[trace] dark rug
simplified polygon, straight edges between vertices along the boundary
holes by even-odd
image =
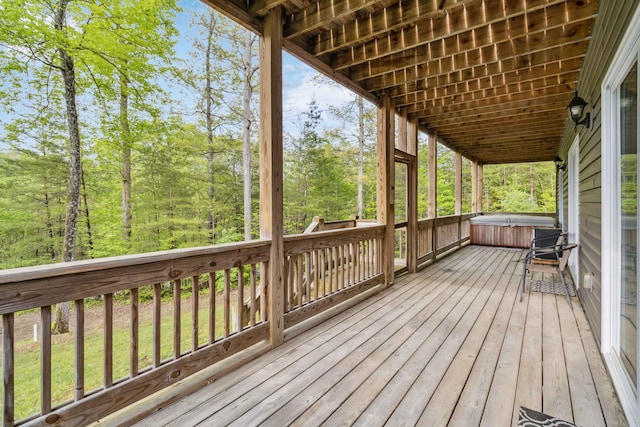
[[[577,427],[576,425],[536,411],[525,407],[520,407],[517,427],[523,427]]]
[[[551,293],[566,296],[565,292],[564,285],[558,282],[553,282],[541,280],[531,280],[531,291],[534,292]],[[575,296],[575,290],[572,284],[568,282],[569,292],[570,296]]]

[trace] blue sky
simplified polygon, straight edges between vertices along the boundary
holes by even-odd
[[[346,89],[339,87],[333,87],[329,88],[318,85],[314,78],[319,74],[291,55],[284,52],[283,57],[283,97],[284,127],[286,132],[295,134],[299,126],[299,115],[306,110],[310,101],[315,98],[323,112],[322,117],[326,124],[332,126],[336,125],[336,121],[331,119],[327,111],[330,105],[339,105],[353,99],[353,94]],[[190,22],[192,13],[206,10],[207,6],[199,0],[180,0],[179,4],[183,10],[177,17],[177,27],[183,36],[178,42],[177,50],[184,52],[190,49],[189,37],[184,37],[190,30]]]
[[[284,128],[285,132],[295,135],[299,133],[301,126],[301,113],[306,112],[312,99],[316,100],[322,112],[322,118],[325,126],[333,128],[342,125],[329,114],[327,110],[332,105],[336,106],[352,100],[354,95],[350,91],[334,85],[330,87],[322,86],[317,83],[318,73],[291,55],[283,53],[283,106]],[[176,25],[180,33],[176,48],[178,55],[187,60],[193,37],[188,36],[191,30],[191,21],[194,12],[202,12],[206,10],[207,6],[199,0],[178,0],[182,10],[176,18]],[[183,95],[183,111],[193,111],[196,100],[186,99]],[[2,133],[3,124],[11,120],[10,116],[0,109],[0,137]],[[4,149],[3,142],[0,138],[0,150]],[[181,90],[176,88],[177,93]],[[19,105],[14,106],[19,109]]]

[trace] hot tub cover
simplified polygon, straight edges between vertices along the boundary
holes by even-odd
[[[514,227],[519,226],[542,227],[555,227],[555,221],[552,217],[528,215],[506,214],[497,214],[495,215],[479,215],[472,218],[470,220],[471,225],[482,225],[505,226]]]

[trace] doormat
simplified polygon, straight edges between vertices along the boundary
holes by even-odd
[[[553,282],[541,280],[531,280],[531,285],[530,289],[534,292],[551,293],[566,296],[564,285],[558,282]],[[572,284],[568,282],[569,293],[571,297],[576,296],[575,290]]]
[[[542,426],[547,427],[577,427],[575,424],[547,415],[525,407],[520,407],[518,421],[517,427],[540,427]]]

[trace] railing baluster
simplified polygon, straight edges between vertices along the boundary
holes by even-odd
[[[153,367],[156,368],[160,366],[161,362],[161,316],[162,294],[161,283],[157,283],[153,285]]]
[[[313,250],[313,255],[314,273],[313,277],[315,300],[319,299],[319,291],[320,283],[319,283],[321,275],[319,259],[319,250]]]
[[[256,303],[255,305],[256,297],[256,264],[251,264],[250,269],[250,293],[251,297],[250,302],[250,326],[255,326],[256,308]]]
[[[357,281],[358,275],[358,256],[357,247],[356,243],[351,243],[350,246],[351,255],[352,267],[352,272],[351,281],[350,285],[354,285]]]
[[[3,368],[3,391],[2,395],[3,409],[3,425],[7,427],[14,425],[14,314],[10,313],[2,315],[3,325],[3,331],[2,335],[3,343],[3,358],[2,362]]]
[[[48,414],[51,410],[52,397],[51,370],[52,363],[51,354],[52,349],[51,342],[51,306],[41,307],[41,361],[41,414]]]
[[[211,344],[215,341],[216,311],[216,276],[215,272],[211,272],[213,273],[209,273],[209,338],[209,344]]]
[[[375,239],[369,239],[368,242],[368,276],[369,278],[374,276],[375,274],[374,256],[375,244]]]
[[[303,255],[297,255],[296,258],[296,274],[297,280],[296,278],[297,284],[297,306],[298,308],[302,306],[303,284]]]
[[[173,323],[173,355],[174,359],[180,358],[181,354],[181,279],[177,279],[173,281],[173,310],[174,308],[173,318],[174,322]]]
[[[131,343],[130,341],[130,377],[132,378],[138,375],[139,344],[139,307],[138,288],[134,288],[130,290],[131,317],[130,330]]]
[[[104,322],[105,326],[104,333],[104,382],[105,388],[110,388],[113,384],[113,293],[104,294]]]
[[[335,283],[334,278],[334,270],[336,270],[336,276],[337,274],[337,263],[336,249],[337,248],[333,247],[328,249],[329,257],[330,257],[329,262],[329,295],[335,290],[333,288]]]
[[[199,280],[199,276],[193,276],[192,279],[192,351],[194,352],[198,349],[199,345]]]
[[[336,247],[338,264],[336,266],[336,291],[342,289],[344,286],[344,268],[343,257],[344,253],[342,245],[339,245]]]
[[[307,285],[305,294],[306,302],[304,303],[309,304],[311,301],[311,270],[312,266],[311,257],[311,252],[305,252],[304,256],[305,272],[305,278],[307,281]]]
[[[267,294],[269,283],[267,277],[268,265],[267,261],[260,264],[260,296],[260,314],[261,322],[267,322]],[[285,309],[286,307],[286,299],[285,301]]]
[[[227,338],[230,334],[230,270],[225,268],[224,273],[224,338]]]
[[[244,321],[243,323],[244,301],[244,268],[241,266],[237,268],[238,273],[237,288],[237,314],[236,316],[237,328],[236,332],[242,332]]]
[[[284,303],[284,311],[287,312],[290,310],[289,301],[290,289],[292,277],[291,270],[291,256],[284,256],[283,277],[283,281]],[[266,269],[261,271],[261,279],[263,280],[265,279]]]
[[[81,400],[84,396],[84,355],[85,351],[84,346],[84,299],[74,300],[75,318],[75,369],[74,378],[75,390],[74,395],[76,401]],[[49,348],[50,348],[51,332],[51,312],[49,309],[49,324],[45,329],[43,316],[43,346],[45,342],[45,331],[48,331]]]

